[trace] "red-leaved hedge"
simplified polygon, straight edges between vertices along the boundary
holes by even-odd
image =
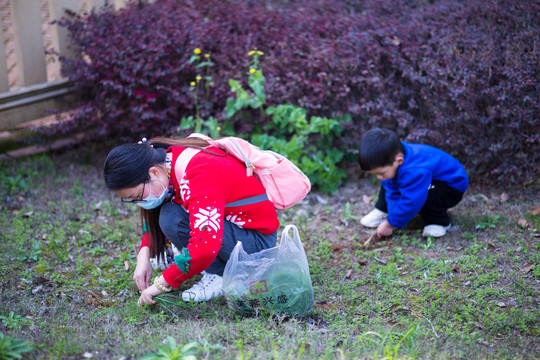
[[[222,118],[226,100],[231,94],[228,79],[246,80],[249,50],[256,48],[264,52],[260,60],[266,79],[267,104],[272,105],[287,103],[303,106],[312,115],[336,116],[351,114],[353,121],[340,141],[353,153],[362,132],[374,126],[394,128],[404,139],[435,145],[451,153],[463,162],[474,179],[487,179],[501,183],[532,183],[540,172],[539,59],[539,2],[532,0],[442,0],[288,1],[160,0],[148,5],[133,5],[119,12],[104,11],[81,18],[61,21],[68,28],[74,44],[85,55],[79,60],[66,60],[67,72],[82,100],[73,113],[72,127],[93,129],[100,134],[136,138],[174,132],[182,116],[193,114],[195,105],[190,86],[198,71],[188,62],[196,47],[210,54],[214,65],[208,70],[212,80],[207,99],[201,103],[201,115]],[[233,120],[239,132],[251,126],[238,117]],[[255,118],[261,123],[269,119]]]

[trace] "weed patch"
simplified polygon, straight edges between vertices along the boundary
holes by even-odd
[[[508,193],[512,201],[501,202],[496,189],[470,189],[463,201],[452,212],[453,229],[443,238],[421,238],[418,225],[412,224],[390,238],[368,241],[373,230],[361,228],[358,220],[372,208],[377,186],[366,179],[347,184],[334,194],[312,193],[301,203],[279,214],[282,224],[295,223],[299,228],[309,261],[315,296],[315,307],[305,318],[292,318],[266,313],[244,317],[230,310],[224,297],[203,303],[183,302],[179,294],[198,280],[192,278],[176,292],[158,296],[158,306],[136,306],[139,294],[132,280],[140,234],[138,212],[111,197],[102,186],[100,161],[88,164],[86,150],[101,160],[99,149],[87,149],[75,154],[48,155],[1,163],[0,178],[19,177],[19,185],[10,180],[1,183],[0,244],[0,350],[15,346],[25,358],[80,358],[91,355],[95,359],[155,357],[159,351],[189,355],[199,359],[274,359],[302,358],[325,359],[394,358],[536,358],[540,356],[538,341],[540,258],[539,216],[534,209],[539,200],[537,193],[524,187]]]

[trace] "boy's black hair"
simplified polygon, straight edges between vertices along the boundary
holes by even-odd
[[[377,128],[375,128],[368,131],[362,135],[359,152],[359,163],[362,170],[369,171],[381,167],[392,165],[396,155],[400,152],[404,154],[404,147],[396,133],[392,130]]]

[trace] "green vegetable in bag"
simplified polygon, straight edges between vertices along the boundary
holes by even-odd
[[[294,225],[289,225],[284,230],[280,245],[254,254],[247,254],[243,249],[241,243],[237,244],[226,267],[224,275],[224,290],[230,307],[236,310],[243,315],[252,315],[263,309],[269,312],[275,312],[303,316],[312,308],[314,300],[313,291],[306,257],[298,235],[298,231]],[[294,228],[295,239],[291,239],[288,234],[289,228]]]

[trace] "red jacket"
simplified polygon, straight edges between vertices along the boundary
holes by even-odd
[[[268,200],[251,205],[225,208],[226,204],[266,193],[265,189],[255,176],[246,177],[246,169],[244,165],[232,156],[218,156],[206,153],[202,151],[195,155],[189,163],[182,179],[177,179],[175,165],[178,155],[186,148],[177,146],[173,146],[167,150],[172,153],[171,178],[175,194],[172,201],[182,205],[190,214],[191,237],[187,246],[180,250],[180,255],[175,257],[175,262],[163,272],[164,279],[173,287],[178,288],[182,282],[206,269],[214,260],[222,245],[223,231],[223,224],[225,219],[243,228],[254,230],[266,235],[273,233],[278,229],[279,223],[274,205]],[[143,236],[141,246],[148,246],[149,240],[146,232]],[[209,148],[208,150],[220,154],[226,154],[221,149]]]

